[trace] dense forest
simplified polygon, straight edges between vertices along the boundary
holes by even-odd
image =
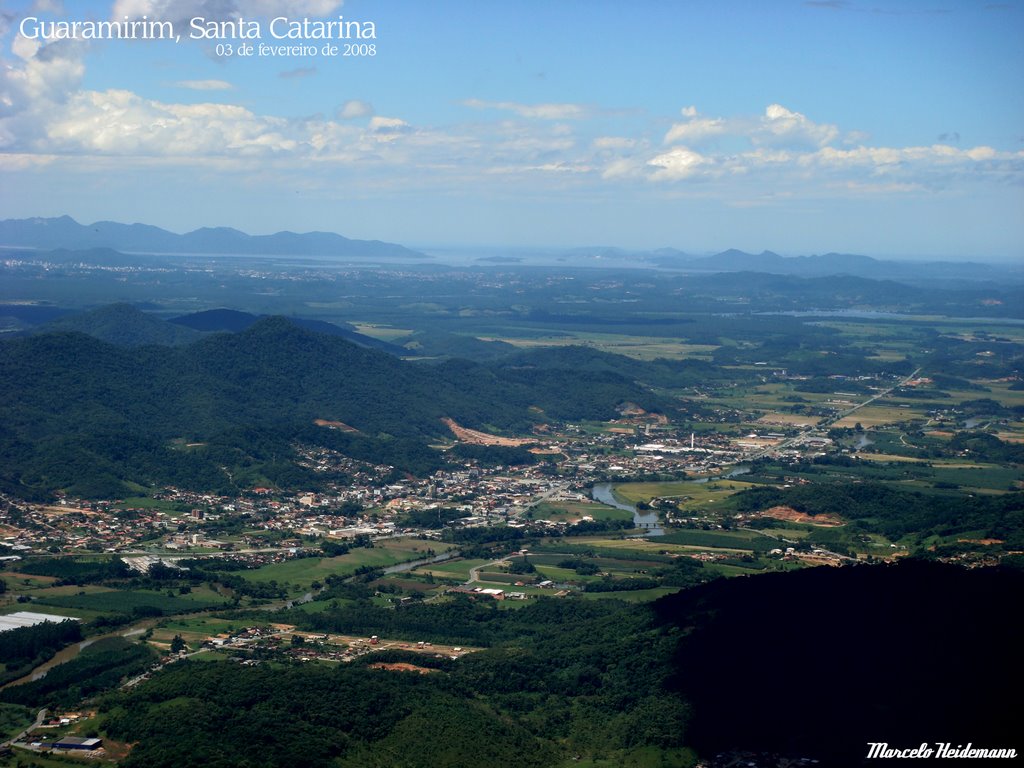
[[[1021,617],[1007,607],[1020,602],[1023,574],[1003,569],[970,570],[913,560],[890,566],[820,569],[711,582],[649,604],[545,598],[513,612],[470,600],[393,610],[361,609],[309,614],[308,621],[324,630],[377,631],[396,637],[442,640],[485,648],[455,661],[396,650],[338,667],[276,661],[249,668],[227,661],[177,663],[135,689],[110,695],[102,703],[107,733],[118,740],[137,742],[127,766],[367,766],[475,768],[481,765],[561,766],[580,758],[603,758],[622,765],[692,765],[692,747],[705,757],[740,749],[815,760],[832,767],[860,765],[867,741],[914,744],[942,738],[995,746],[1015,743],[1016,717],[990,695],[993,675],[1014,691],[1024,680],[1018,649],[1024,641]],[[367,668],[378,661],[410,663],[431,670],[422,675]],[[937,632],[950,642],[931,643]]]
[[[1018,650],[1024,646],[1024,621],[1015,606],[1024,598],[1024,574],[1003,568],[966,570],[957,567],[912,560],[893,565],[845,568],[823,568],[744,579],[720,580],[664,598],[652,606],[663,625],[680,628],[686,637],[675,650],[670,688],[693,705],[688,742],[703,754],[742,749],[788,755],[814,756],[827,766],[863,765],[868,742],[915,746],[927,740],[1021,749],[1017,712],[993,693],[995,687],[1012,692],[1024,684],[1024,663]]]
[[[1024,546],[1024,492],[1014,492],[997,495],[968,495],[939,490],[925,491],[894,488],[882,482],[825,482],[786,488],[764,486],[747,489],[736,494],[729,502],[737,511],[750,512],[783,505],[810,515],[832,514],[853,521],[864,531],[880,533],[894,540],[913,533],[923,537],[934,534],[944,536],[971,531],[981,531],[985,537],[1005,540],[1012,546]]]
[[[123,494],[125,481],[230,492],[248,479],[275,482],[283,487],[312,486],[317,479],[291,462],[295,440],[332,447],[350,456],[422,474],[446,464],[443,455],[426,447],[426,441],[449,433],[440,419],[449,417],[466,426],[497,430],[527,430],[541,419],[614,418],[620,404],[629,400],[656,412],[673,406],[619,370],[582,369],[571,361],[558,366],[547,360],[518,359],[514,366],[454,360],[431,366],[417,365],[336,337],[300,329],[284,318],[267,318],[236,334],[215,334],[185,347],[117,347],[77,333],[54,333],[0,343],[0,416],[6,427],[0,438],[0,489],[33,499],[61,487],[86,498]],[[345,432],[314,426],[314,419],[344,422],[359,432]]]

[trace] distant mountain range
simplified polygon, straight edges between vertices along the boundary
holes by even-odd
[[[285,231],[269,235],[252,235],[227,227],[203,228],[179,235],[154,226],[103,221],[84,226],[68,216],[0,220],[0,246],[29,248],[46,252],[45,259],[55,263],[86,263],[110,266],[127,266],[137,263],[138,254],[178,256],[183,254],[355,258],[417,261],[431,259],[428,255],[396,244],[379,241],[353,240],[331,232],[296,233]],[[693,272],[755,272],[803,277],[843,275],[917,283],[954,284],[965,280],[1024,283],[1024,263],[993,264],[964,261],[907,261],[883,260],[861,255],[831,252],[819,255],[786,257],[766,249],[757,255],[732,248],[710,256],[698,256],[673,248],[634,250],[605,246],[587,246],[550,254],[553,263],[561,265],[655,268]],[[523,257],[510,253],[480,257],[479,263],[514,264],[524,261]]]
[[[297,233],[285,231],[269,235],[250,235],[235,229],[224,227],[198,229],[184,234],[177,234],[154,226],[103,221],[83,226],[67,215],[55,218],[8,219],[0,221],[0,245],[44,249],[111,249],[136,253],[177,254],[308,256],[322,256],[401,259],[425,259],[425,255],[400,245],[378,241],[353,240],[334,233],[324,232]]]
[[[612,260],[694,272],[753,272],[804,277],[822,277],[838,275],[917,282],[924,281],[975,281],[1011,279],[1024,282],[1024,265],[992,264],[974,262],[881,260],[862,255],[830,252],[820,255],[786,257],[768,250],[754,254],[735,249],[729,249],[710,256],[698,256],[671,248],[643,251],[632,251],[613,247],[596,246],[570,249],[563,254],[569,259],[584,259],[593,261]]]

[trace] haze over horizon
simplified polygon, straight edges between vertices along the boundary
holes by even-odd
[[[301,0],[244,4],[268,45],[324,42],[273,39],[268,26],[273,16],[374,22],[374,56],[217,56],[216,45],[241,39],[189,40],[189,18],[239,20],[241,2],[124,0],[66,5],[10,0],[0,23],[0,209],[4,218],[70,215],[79,221],[146,222],[178,233],[225,225],[252,234],[322,231],[428,249],[454,247],[678,249],[693,254],[769,250],[789,256],[840,252],[889,259],[1013,261],[1024,255],[1024,86],[1024,8],[1020,2],[998,4],[891,2],[880,8],[852,2],[638,4],[634,5],[517,2],[498,7],[454,0],[431,3]],[[39,41],[21,20],[117,20],[143,17],[172,21],[183,40]]]

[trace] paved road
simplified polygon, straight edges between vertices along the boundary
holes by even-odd
[[[818,428],[830,425],[881,398],[886,396],[899,387],[904,386],[910,381],[917,377],[922,368],[918,367],[909,375],[901,380],[896,384],[889,388],[876,394],[864,401],[847,410],[827,419],[819,424]]]
[[[469,579],[466,583],[466,585],[479,581],[479,571],[484,568],[496,565],[505,561],[508,558],[499,558],[499,559],[473,567],[469,570]]]
[[[787,439],[774,446],[763,449],[745,457],[740,461],[748,461],[758,459],[783,449],[799,444],[810,435],[821,431],[849,415],[881,398],[885,397],[898,388],[905,385],[919,374],[922,368],[918,367],[915,371],[887,389],[877,393],[848,409],[820,421],[817,425],[805,429],[795,436]]]
[[[47,711],[46,709],[41,709],[37,714],[35,722],[23,731],[14,737],[0,744],[0,747],[4,746],[8,746],[14,742],[19,741],[26,738],[30,732],[41,726],[46,719]]]
[[[522,514],[535,507],[569,487],[570,482],[559,482],[549,489],[543,492],[528,504],[522,508]]]

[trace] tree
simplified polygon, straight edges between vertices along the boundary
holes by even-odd
[[[179,653],[186,650],[187,646],[181,635],[175,635],[171,642],[170,647],[171,653]]]

